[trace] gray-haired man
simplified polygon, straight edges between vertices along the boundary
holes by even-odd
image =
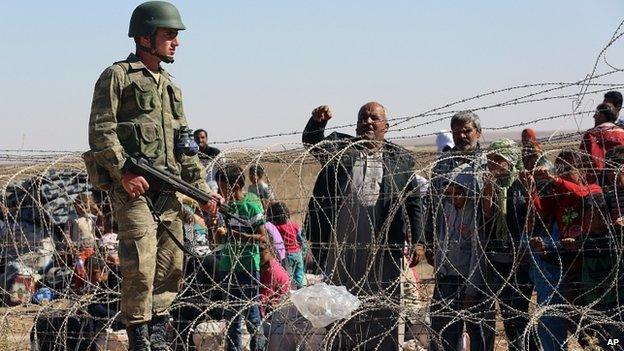
[[[435,246],[436,285],[431,306],[431,326],[434,336],[429,350],[451,350],[456,349],[461,340],[464,321],[471,339],[471,350],[492,350],[494,339],[493,317],[491,324],[489,320],[479,324],[469,322],[458,317],[462,309],[470,309],[477,301],[479,287],[475,285],[479,262],[483,259],[476,249],[478,235],[482,225],[481,204],[477,197],[483,190],[483,181],[481,175],[486,165],[486,160],[479,143],[482,131],[479,117],[471,111],[460,111],[451,118],[451,131],[455,145],[450,151],[441,154],[433,167],[430,191],[431,200],[426,229],[427,240]],[[453,208],[450,204],[457,199],[465,198],[472,205],[468,208],[462,207],[460,213],[469,220],[457,228],[458,220],[449,218]],[[456,173],[468,172],[472,174],[473,189],[464,189],[452,183]],[[458,246],[457,254],[450,254],[449,247]],[[458,190],[472,190],[465,194],[456,195]]]

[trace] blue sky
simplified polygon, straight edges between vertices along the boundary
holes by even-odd
[[[334,111],[333,126],[353,123],[359,106],[370,100],[378,100],[388,108],[391,117],[416,115],[458,100],[494,90],[529,83],[578,81],[590,73],[598,55],[623,19],[624,2],[617,0],[585,1],[530,1],[522,2],[486,1],[318,1],[314,2],[282,1],[173,2],[179,7],[188,30],[180,34],[181,42],[174,65],[165,65],[183,90],[187,115],[191,128],[207,128],[211,140],[224,141],[261,135],[302,130],[314,106],[327,103]],[[0,85],[0,93],[3,109],[0,148],[79,150],[87,149],[87,126],[93,86],[101,70],[133,51],[133,41],[126,36],[130,12],[141,2],[111,0],[95,2],[64,1],[58,2],[3,2],[0,6],[0,17],[4,26],[5,50],[0,59],[5,84]],[[484,126],[499,126],[572,111],[574,99],[570,97],[522,105],[480,111]],[[589,128],[592,124],[589,114],[576,119],[568,118],[542,122],[533,126],[543,130]],[[472,108],[503,102],[531,91],[518,90],[472,101],[457,107]],[[399,136],[423,134],[448,127],[446,120],[409,129],[389,136]],[[606,53],[608,63],[624,67],[623,39],[615,43]],[[298,135],[224,146],[266,145],[299,141]],[[602,97],[600,93],[583,96],[580,110],[592,110]],[[624,83],[620,72],[600,79],[599,83]],[[578,92],[579,87],[549,93],[551,97]],[[611,69],[601,60],[598,66],[598,73]]]

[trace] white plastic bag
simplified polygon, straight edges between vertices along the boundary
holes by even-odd
[[[348,292],[344,286],[334,286],[320,283],[291,292],[290,299],[303,317],[310,321],[315,328],[322,328],[338,320],[347,318],[359,307],[361,303],[357,297]]]

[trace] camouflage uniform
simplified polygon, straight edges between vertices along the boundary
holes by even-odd
[[[158,82],[136,55],[131,54],[126,60],[115,63],[103,72],[95,86],[89,125],[89,142],[95,161],[107,171],[111,179],[110,195],[119,227],[121,273],[123,277],[121,296],[121,312],[126,324],[130,326],[150,321],[153,315],[162,315],[166,313],[177,293],[183,280],[183,254],[162,227],[158,227],[148,207],[145,196],[131,198],[121,184],[124,163],[126,156],[138,154],[154,160],[154,165],[177,175],[203,190],[208,191],[197,156],[190,157],[174,153],[175,132],[188,124],[183,113],[181,90],[172,83],[169,74],[162,69]],[[180,216],[181,204],[176,196],[169,196],[162,209],[161,217],[164,223],[179,240],[183,241],[183,226]]]

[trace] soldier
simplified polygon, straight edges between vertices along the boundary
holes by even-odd
[[[210,191],[204,179],[198,157],[179,140],[188,133],[179,133],[188,125],[183,111],[181,90],[173,84],[168,73],[160,67],[161,62],[172,63],[179,43],[178,31],[186,29],[175,5],[161,1],[149,1],[138,6],[132,14],[128,35],[136,42],[136,54],[130,54],[126,60],[116,62],[102,73],[95,86],[89,125],[89,140],[92,159],[102,172],[94,178],[110,179],[95,186],[108,188],[119,226],[119,241],[120,267],[123,278],[121,289],[121,314],[127,329],[131,350],[168,350],[165,330],[168,319],[168,310],[178,291],[183,279],[183,254],[169,235],[173,234],[181,241],[183,237],[183,227],[179,214],[182,206],[175,193],[165,193],[151,187],[144,177],[128,172],[124,167],[126,156],[141,156],[152,160],[155,166],[179,176],[205,191]],[[148,199],[157,204],[162,223],[158,225],[150,211]],[[203,210],[215,213],[217,205],[214,201],[202,206]]]

